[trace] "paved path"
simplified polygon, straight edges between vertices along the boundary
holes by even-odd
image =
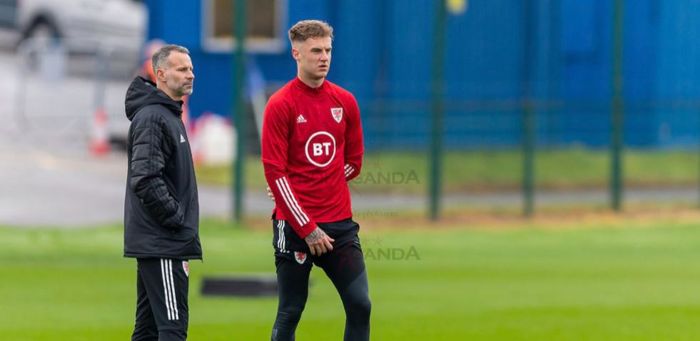
[[[0,224],[6,224],[26,226],[54,226],[73,227],[118,222],[122,222],[126,172],[126,158],[119,154],[97,159],[83,153],[74,154],[50,152],[26,148],[15,148],[11,153],[0,149],[0,162],[3,166],[0,172],[0,187],[2,191],[0,198]],[[219,189],[201,188],[201,196],[202,215],[225,215],[229,204],[227,192]]]
[[[114,152],[104,158],[91,157],[86,151],[72,148],[39,147],[21,143],[13,146],[4,145],[0,150],[0,187],[2,191],[0,198],[0,224],[24,226],[58,226],[68,228],[122,222],[126,170],[126,156],[120,152]],[[426,204],[425,198],[418,196],[396,196],[373,194],[355,193],[353,198],[355,211],[359,215],[389,215],[405,209],[423,209]],[[491,193],[493,194],[451,195],[443,200],[445,207],[519,207],[522,197],[517,193]],[[698,190],[694,188],[674,189],[631,190],[626,193],[627,202],[692,202],[697,200]],[[228,188],[200,186],[200,205],[203,216],[229,217],[231,200]],[[543,192],[536,197],[539,204],[607,203],[607,195],[605,191],[592,190],[571,192]],[[245,206],[251,216],[267,216],[273,205],[263,193],[251,192],[246,198]]]

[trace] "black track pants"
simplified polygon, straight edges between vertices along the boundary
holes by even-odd
[[[137,259],[137,303],[135,325],[131,341],[140,341],[144,340],[153,341],[175,341],[186,340],[188,323],[188,276],[189,270],[187,261],[174,259]]]

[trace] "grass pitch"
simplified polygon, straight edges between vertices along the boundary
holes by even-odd
[[[517,150],[449,151],[445,153],[442,180],[445,192],[458,193],[462,192],[512,190],[521,188],[523,153]],[[538,189],[577,189],[606,188],[609,182],[610,170],[610,157],[608,149],[566,148],[537,150],[535,160],[535,181]],[[427,156],[413,152],[370,152],[365,155],[361,175],[350,182],[353,191],[368,193],[395,193],[424,194],[429,177]],[[636,187],[679,186],[698,186],[698,154],[696,150],[663,150],[627,149],[622,160],[626,185]],[[229,166],[202,166],[197,168],[197,179],[203,183],[230,187],[232,173]],[[251,188],[264,191],[266,185],[260,157],[251,155],[246,159],[245,182]]]
[[[552,229],[533,226],[463,229],[378,229],[365,225],[361,236],[367,257],[372,303],[372,340],[700,340],[700,224],[669,222],[646,223],[635,221],[598,226],[591,224]],[[0,228],[0,295],[0,339],[8,340],[128,340],[130,335],[135,305],[135,262],[121,257],[122,229],[117,226],[92,229],[59,230]],[[199,295],[202,276],[244,273],[274,273],[270,231],[249,231],[232,228],[218,221],[205,221],[201,227],[205,261],[191,263],[190,313],[190,340],[267,340],[276,310],[276,298],[212,298]],[[344,316],[337,293],[319,269],[313,270],[309,301],[297,333],[298,340],[341,340]]]

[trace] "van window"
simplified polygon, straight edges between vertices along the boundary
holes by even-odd
[[[17,0],[0,0],[0,28],[6,28],[15,29],[16,27],[17,4]]]
[[[246,48],[252,52],[265,52],[276,53],[284,50],[284,33],[286,6],[286,0],[247,0],[246,6],[247,32]],[[211,51],[230,51],[235,47],[234,26],[235,17],[234,12],[234,0],[205,0],[203,8],[203,41],[205,49]]]

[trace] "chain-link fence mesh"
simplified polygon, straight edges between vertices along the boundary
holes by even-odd
[[[371,25],[375,40],[362,39],[363,29],[351,30],[341,13],[331,23],[337,23],[331,79],[355,93],[362,110],[367,152],[363,175],[351,184],[358,197],[393,194],[409,203],[403,208],[424,210],[428,199],[428,183],[433,175],[441,178],[444,206],[458,210],[474,207],[519,211],[523,204],[526,157],[532,157],[536,208],[576,205],[607,207],[610,201],[611,163],[613,77],[618,71],[622,76],[623,119],[621,136],[624,146],[622,157],[623,198],[626,204],[696,205],[698,198],[698,138],[700,134],[700,55],[694,41],[698,30],[693,23],[700,14],[700,7],[693,1],[662,2],[653,0],[623,3],[622,16],[615,18],[615,1],[533,0],[519,2],[507,1],[468,1],[465,13],[448,13],[445,29],[446,46],[436,46],[434,28],[435,3],[429,1],[405,2],[381,2],[371,16],[353,24]],[[431,87],[434,57],[438,48],[445,49],[444,118],[439,134],[445,150],[442,174],[429,174],[431,125],[433,114]],[[533,135],[535,151],[531,156],[522,149],[529,133]],[[528,111],[534,116],[530,133],[524,123]],[[615,20],[620,20],[621,39],[615,40]],[[621,69],[615,70],[615,57],[620,59]],[[616,46],[623,52],[616,57]]]

